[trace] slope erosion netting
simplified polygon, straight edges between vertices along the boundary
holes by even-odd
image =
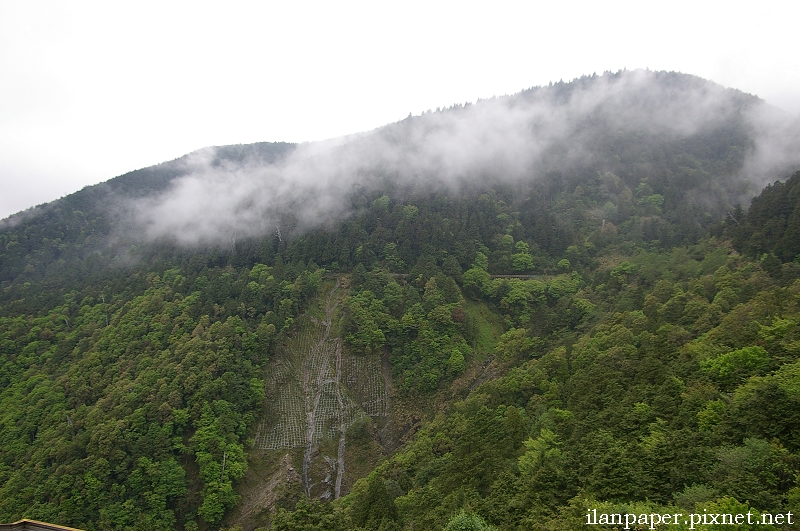
[[[304,447],[303,480],[306,491],[310,495],[314,483],[310,477],[317,461],[324,461],[330,471],[330,478],[336,477],[335,489],[327,495],[339,496],[344,467],[344,448],[347,429],[361,417],[385,417],[388,413],[388,394],[379,358],[354,355],[343,351],[341,338],[330,336],[335,313],[342,296],[337,283],[328,295],[322,319],[307,315],[297,320],[296,332],[278,352],[269,367],[265,385],[267,412],[258,429],[255,443],[257,448],[264,450],[285,450]],[[325,450],[335,447],[338,439],[337,450]],[[330,479],[321,482],[330,484]],[[336,455],[325,455],[326,451]]]

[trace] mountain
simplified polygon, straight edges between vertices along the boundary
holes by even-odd
[[[785,513],[798,509],[797,355],[798,271],[791,239],[797,176],[768,187],[745,213],[745,205],[765,184],[798,171],[797,123],[754,97],[682,73],[638,71],[593,76],[421,114],[367,133],[315,144],[260,144],[207,148],[159,166],[138,170],[5,220],[0,235],[0,521],[27,517],[91,529],[215,529],[226,526],[321,529],[481,528],[485,522],[501,529],[578,529],[592,508],[605,513]]]

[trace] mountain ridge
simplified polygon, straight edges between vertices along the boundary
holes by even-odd
[[[737,201],[754,196],[753,183],[793,167],[791,127],[766,118],[761,100],[676,73],[622,72],[409,118],[368,133],[312,145],[268,143],[207,149],[82,190],[0,230],[0,521],[29,517],[93,529],[306,529],[451,528],[459,520],[506,529],[578,529],[589,508],[613,512],[798,511],[796,404],[799,270],[791,246],[763,247],[760,234],[781,223],[794,230],[795,177],[762,193],[740,234]],[[285,424],[300,434],[290,444],[273,432]],[[348,287],[329,299],[335,281]],[[326,414],[312,414],[318,398]],[[743,241],[756,250],[737,253]]]

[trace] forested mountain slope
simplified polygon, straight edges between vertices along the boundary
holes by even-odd
[[[546,336],[529,325],[507,330],[495,349],[495,362],[505,375],[476,387],[424,428],[412,442],[385,462],[346,506],[337,506],[343,529],[353,524],[377,528],[379,523],[358,517],[360,504],[393,506],[383,519],[408,528],[439,529],[461,510],[472,511],[500,529],[581,529],[591,508],[606,513],[746,513],[798,513],[798,384],[798,312],[800,297],[797,264],[784,266],[777,278],[714,240],[700,246],[653,253],[644,251],[616,257],[579,281],[574,292],[553,289],[536,280],[494,280],[486,295],[512,321],[534,315],[530,322],[541,322],[552,306],[578,322]]]
[[[91,529],[211,529],[234,525],[283,529],[442,528],[453,518],[479,526],[479,517],[500,529],[579,528],[589,507],[618,511],[795,511],[798,503],[798,270],[792,245],[796,177],[767,189],[747,214],[745,205],[768,179],[797,172],[785,143],[797,130],[753,97],[676,73],[623,72],[590,77],[416,116],[369,133],[317,145],[262,144],[211,149],[124,176],[3,221],[0,245],[0,521],[28,517]],[[757,231],[767,231],[777,247],[762,243]],[[290,425],[297,439],[278,435]]]
[[[780,261],[792,261],[800,252],[800,171],[784,182],[779,181],[767,187],[753,202],[746,214],[736,212],[728,216],[726,225],[733,238],[736,249],[751,256],[759,256],[768,252],[773,260],[776,256]]]

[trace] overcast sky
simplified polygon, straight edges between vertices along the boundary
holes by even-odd
[[[515,92],[533,86],[610,70],[645,68],[686,72],[753,94],[792,113],[800,114],[800,63],[794,27],[800,8],[792,2],[737,3],[733,2],[494,2],[481,5],[461,2],[147,2],[46,2],[4,0],[0,2],[0,218],[135,169],[166,161],[205,146],[268,141],[314,141],[375,128],[430,109]]]

